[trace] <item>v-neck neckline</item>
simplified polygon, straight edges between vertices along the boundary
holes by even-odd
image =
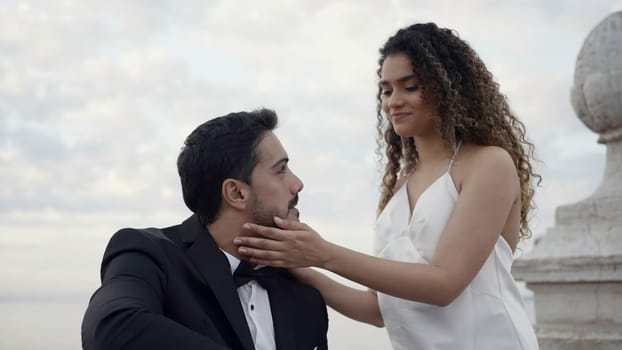
[[[455,183],[451,177],[450,172],[453,166],[455,159],[462,144],[462,140],[459,140],[454,150],[452,157],[450,158],[448,167],[446,171],[444,172],[421,192],[415,203],[413,204],[411,209],[410,197],[407,189],[409,179],[412,174],[410,174],[404,183],[402,187],[406,187],[405,188],[406,201],[409,212],[409,226],[412,222],[412,220],[419,204],[423,196],[427,193],[429,189],[436,185],[441,179],[448,175],[449,175],[453,188],[457,193],[457,189]]]
[[[406,202],[409,212],[409,224],[411,223],[415,213],[416,212],[420,202],[430,189],[434,186],[450,172],[446,171],[438,177],[427,187],[423,190],[412,207],[411,206],[409,194],[407,186],[408,184],[408,179],[405,181],[403,186],[406,198]]]

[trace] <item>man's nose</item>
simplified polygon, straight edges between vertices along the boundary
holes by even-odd
[[[294,174],[294,182],[292,188],[293,192],[296,193],[301,192],[304,186],[304,185],[300,178]]]

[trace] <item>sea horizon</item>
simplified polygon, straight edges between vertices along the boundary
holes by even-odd
[[[82,318],[91,294],[76,293],[58,294],[29,294],[25,295],[5,294],[0,294],[0,350],[44,350],[52,349],[75,350],[82,349],[80,331]],[[334,349],[390,349],[390,343],[384,328],[379,328],[348,319],[329,308],[329,346]],[[528,313],[533,323],[533,294],[527,293],[524,298]]]

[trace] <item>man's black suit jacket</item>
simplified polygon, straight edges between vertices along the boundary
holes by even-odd
[[[181,224],[163,229],[122,229],[112,237],[105,252],[101,268],[102,285],[92,296],[82,323],[82,342],[84,350],[138,349],[142,350],[173,349],[238,349],[249,350],[254,349],[252,338],[241,306],[228,261],[195,215]],[[318,291],[296,280],[284,270],[279,289],[269,291],[277,350],[304,349],[326,349],[328,321],[325,303]]]

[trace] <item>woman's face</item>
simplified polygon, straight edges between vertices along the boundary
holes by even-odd
[[[386,57],[382,66],[379,85],[381,90],[381,98],[382,110],[391,123],[398,136],[407,137],[439,135],[437,123],[437,113],[433,105],[429,100],[428,96],[424,99],[422,88],[414,72],[410,59],[404,53],[398,53]]]

